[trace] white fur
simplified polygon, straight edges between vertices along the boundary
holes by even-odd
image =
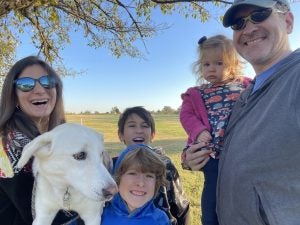
[[[27,163],[32,156],[34,156],[33,167],[33,171],[36,181],[35,202],[34,206],[36,215],[33,224],[36,225],[50,225],[59,209],[76,211],[85,222],[86,225],[100,225],[102,210],[105,201],[109,200],[117,191],[117,187],[115,182],[105,166],[111,167],[111,160],[104,148],[103,139],[102,135],[92,129],[76,124],[66,123],[56,127],[56,128],[37,137],[24,147],[21,158],[18,163],[18,167],[21,168]],[[69,207],[64,206],[63,198],[68,188],[70,195]],[[82,157],[78,158],[80,152],[86,152],[86,158]]]

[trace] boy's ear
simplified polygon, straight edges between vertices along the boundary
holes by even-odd
[[[124,141],[123,134],[122,134],[119,132],[118,131],[118,136],[120,141],[123,143]]]
[[[155,133],[151,133],[150,141],[152,142],[155,136]]]

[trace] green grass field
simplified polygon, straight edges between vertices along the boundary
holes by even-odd
[[[156,122],[156,135],[152,146],[161,146],[165,151],[168,156],[172,159],[173,163],[177,166],[185,192],[190,201],[191,213],[191,225],[201,225],[200,218],[200,199],[203,183],[203,176],[201,172],[194,172],[182,170],[180,163],[180,153],[185,144],[186,136],[185,132],[181,126],[177,115],[153,115]],[[95,129],[104,135],[105,146],[112,156],[117,155],[125,147],[124,144],[119,141],[117,134],[117,123],[119,115],[114,115],[107,114],[103,115],[67,115],[67,121],[69,122],[80,123],[84,125]]]

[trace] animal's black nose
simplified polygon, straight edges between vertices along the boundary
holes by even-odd
[[[115,185],[111,185],[107,187],[102,189],[102,193],[105,199],[106,199],[110,200],[113,196],[115,194],[118,192],[117,186]]]

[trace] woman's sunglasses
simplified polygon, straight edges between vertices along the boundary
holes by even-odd
[[[47,89],[54,88],[56,84],[56,81],[54,77],[49,75],[44,75],[37,79],[36,79],[29,77],[22,77],[15,80],[14,81],[16,88],[24,92],[28,92],[34,89],[36,85],[36,81],[38,81],[43,88]]]
[[[262,22],[266,20],[272,13],[272,8],[268,8],[252,12],[249,16],[236,19],[234,23],[231,26],[232,29],[238,31],[236,30],[241,30],[245,28],[247,22],[249,21],[253,23],[253,24],[257,24]]]

